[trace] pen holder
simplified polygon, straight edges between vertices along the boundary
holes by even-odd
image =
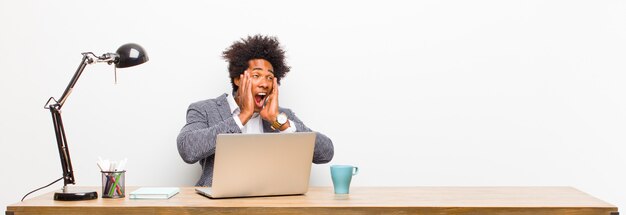
[[[125,198],[125,170],[123,171],[101,171],[102,175],[102,193],[101,198]]]

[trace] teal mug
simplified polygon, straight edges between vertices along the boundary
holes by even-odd
[[[357,175],[359,170],[358,167],[353,166],[349,165],[333,165],[330,167],[334,190],[335,194],[348,194],[352,176]]]

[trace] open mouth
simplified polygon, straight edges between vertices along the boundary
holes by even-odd
[[[254,97],[255,103],[257,107],[262,108],[264,106],[265,102],[265,101],[267,94],[263,92],[259,93],[257,93]]]

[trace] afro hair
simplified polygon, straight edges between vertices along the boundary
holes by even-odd
[[[272,66],[274,70],[274,75],[277,79],[277,83],[280,84],[281,79],[290,71],[290,67],[286,65],[285,58],[285,52],[281,47],[276,37],[272,37],[260,35],[253,35],[235,42],[228,48],[224,51],[222,57],[229,63],[228,68],[232,86],[234,91],[238,91],[238,87],[234,83],[234,79],[239,77],[249,66],[248,61],[255,59],[263,59],[268,61]]]

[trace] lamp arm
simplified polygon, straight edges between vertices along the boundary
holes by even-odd
[[[51,113],[53,121],[58,149],[62,168],[63,172],[64,186],[64,190],[68,184],[75,184],[73,170],[69,151],[62,121],[60,109],[61,106],[55,104],[50,106],[49,109]]]
[[[93,55],[93,53],[89,52],[85,53],[82,53],[83,57],[79,66],[69,83],[65,90],[60,98],[57,103],[59,105],[59,109],[61,108],[73,90],[74,87],[81,75],[87,64],[91,64],[93,62],[93,58],[88,55]]]
[[[119,60],[119,55],[115,53],[106,53],[101,56],[97,56],[91,52],[82,53],[83,57],[79,66],[59,100],[57,100],[52,97],[48,100],[44,108],[48,109],[52,105],[58,105],[60,110],[61,106],[62,107],[66,100],[72,92],[74,87],[81,75],[83,71],[88,64],[92,64],[96,63],[105,62],[109,64],[117,63]],[[54,100],[55,104],[49,103]]]
[[[115,63],[119,60],[119,55],[115,53],[106,53],[99,57],[90,52],[82,53],[83,57],[79,66],[69,83],[59,100],[57,100],[52,97],[49,98],[44,108],[50,110],[52,117],[61,163],[63,171],[64,190],[68,184],[75,184],[72,165],[68,146],[61,117],[61,108],[69,96],[72,92],[74,87],[85,68],[88,64],[103,62],[110,64]]]
[[[87,65],[93,63],[95,55],[89,51],[85,53],[82,53],[83,57],[79,66],[69,83],[59,100],[57,100],[52,97],[49,98],[44,108],[50,110],[52,116],[53,122],[59,154],[63,172],[64,190],[68,184],[75,184],[72,165],[68,146],[61,116],[61,108],[73,90],[74,87],[81,75]]]

